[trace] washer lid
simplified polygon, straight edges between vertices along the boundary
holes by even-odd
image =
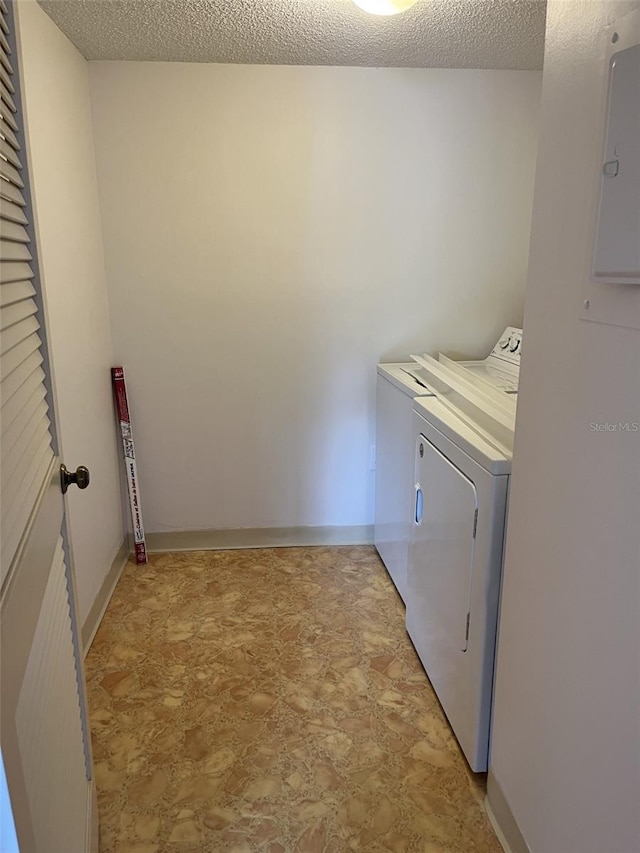
[[[490,473],[496,475],[510,474],[511,468],[511,452],[508,448],[501,446],[495,438],[485,433],[479,425],[465,421],[444,403],[433,397],[414,399],[414,411],[436,430],[455,444]],[[437,433],[432,430],[427,436],[437,448]]]
[[[511,372],[503,367],[505,363],[490,356],[486,359],[481,361],[460,361],[456,363],[469,371],[471,375],[495,387],[504,392],[511,394],[515,394],[518,389],[518,385],[519,375],[517,370]]]
[[[507,393],[517,393],[522,346],[522,329],[511,327],[507,327],[487,358],[479,361],[462,360],[454,363],[460,367],[466,368],[471,374],[482,382]],[[451,361],[440,353],[440,359],[451,365]]]
[[[414,356],[417,362],[424,367],[438,398],[462,420],[499,448],[506,448],[510,454],[513,446],[516,412],[516,400],[514,396],[505,393],[486,383],[480,383],[473,380],[469,371],[448,359],[439,362],[427,355],[423,356]]]
[[[392,382],[397,387],[411,397],[424,396],[431,396],[436,392],[427,384],[426,377],[426,371],[421,366],[414,362],[400,363],[377,364],[377,374]]]

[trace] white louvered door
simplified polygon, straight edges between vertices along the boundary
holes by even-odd
[[[62,494],[44,315],[32,219],[18,78],[18,64],[11,0],[0,0],[0,509],[1,745],[15,826],[21,853],[84,853],[96,847],[91,758],[72,572],[64,542],[66,528],[64,500]]]
[[[0,317],[1,459],[1,517],[0,582],[4,582],[16,553],[37,497],[54,457],[46,396],[43,343],[40,331],[41,326],[34,283],[35,270],[27,225],[27,198],[23,176],[24,144],[19,141],[15,78],[8,38],[9,32],[8,10],[2,9],[0,16],[0,134],[2,141],[0,157]]]

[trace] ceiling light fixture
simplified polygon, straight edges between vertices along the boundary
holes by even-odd
[[[382,16],[389,16],[401,13],[412,7],[418,0],[352,0],[355,4],[364,11],[371,14]]]

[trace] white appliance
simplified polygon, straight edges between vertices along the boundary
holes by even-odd
[[[411,536],[413,465],[414,455],[413,398],[433,393],[424,380],[424,368],[413,363],[377,365],[376,429],[375,508],[374,543],[403,601],[407,599],[407,581],[408,553]]]
[[[441,379],[441,371],[462,371],[462,384],[465,388],[470,381],[478,385],[479,390],[502,388],[511,392],[517,389],[522,331],[508,326],[486,360],[454,362],[440,354],[438,361],[427,356],[416,356],[410,363],[379,364],[377,368],[375,496],[374,543],[403,601],[407,601],[407,579],[409,546],[412,534],[413,486],[415,439],[413,419],[413,398],[434,395],[438,387],[443,398],[451,391]]]
[[[473,772],[487,770],[495,648],[508,486],[512,455],[521,330],[508,329],[484,362],[453,362],[441,355],[438,360],[425,356],[414,356],[424,368],[424,380],[436,391],[433,397],[414,400],[413,422],[415,462],[413,533],[409,553],[407,592],[407,630]]]
[[[522,345],[522,330],[512,327],[507,328],[487,358],[481,361],[463,361],[454,363],[468,370],[474,377],[482,380],[508,393],[517,393]]]

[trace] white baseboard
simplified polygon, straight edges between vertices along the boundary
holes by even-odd
[[[221,550],[309,546],[367,545],[373,544],[373,525],[358,525],[356,526],[313,526],[278,528],[249,528],[218,530],[202,530],[151,533],[146,536],[148,552],[158,552],[193,550]]]
[[[83,656],[86,656],[103,617],[116,585],[129,557],[130,547],[127,537],[121,545],[104,580],[84,623],[82,629]]]
[[[89,784],[90,789],[89,793],[88,802],[87,833],[87,838],[85,846],[87,853],[99,853],[99,822],[97,792],[97,787],[94,779],[92,778]]]
[[[531,853],[530,848],[526,842],[517,824],[502,790],[493,772],[490,767],[487,779],[487,795],[485,801],[485,806],[489,819],[505,853]]]

